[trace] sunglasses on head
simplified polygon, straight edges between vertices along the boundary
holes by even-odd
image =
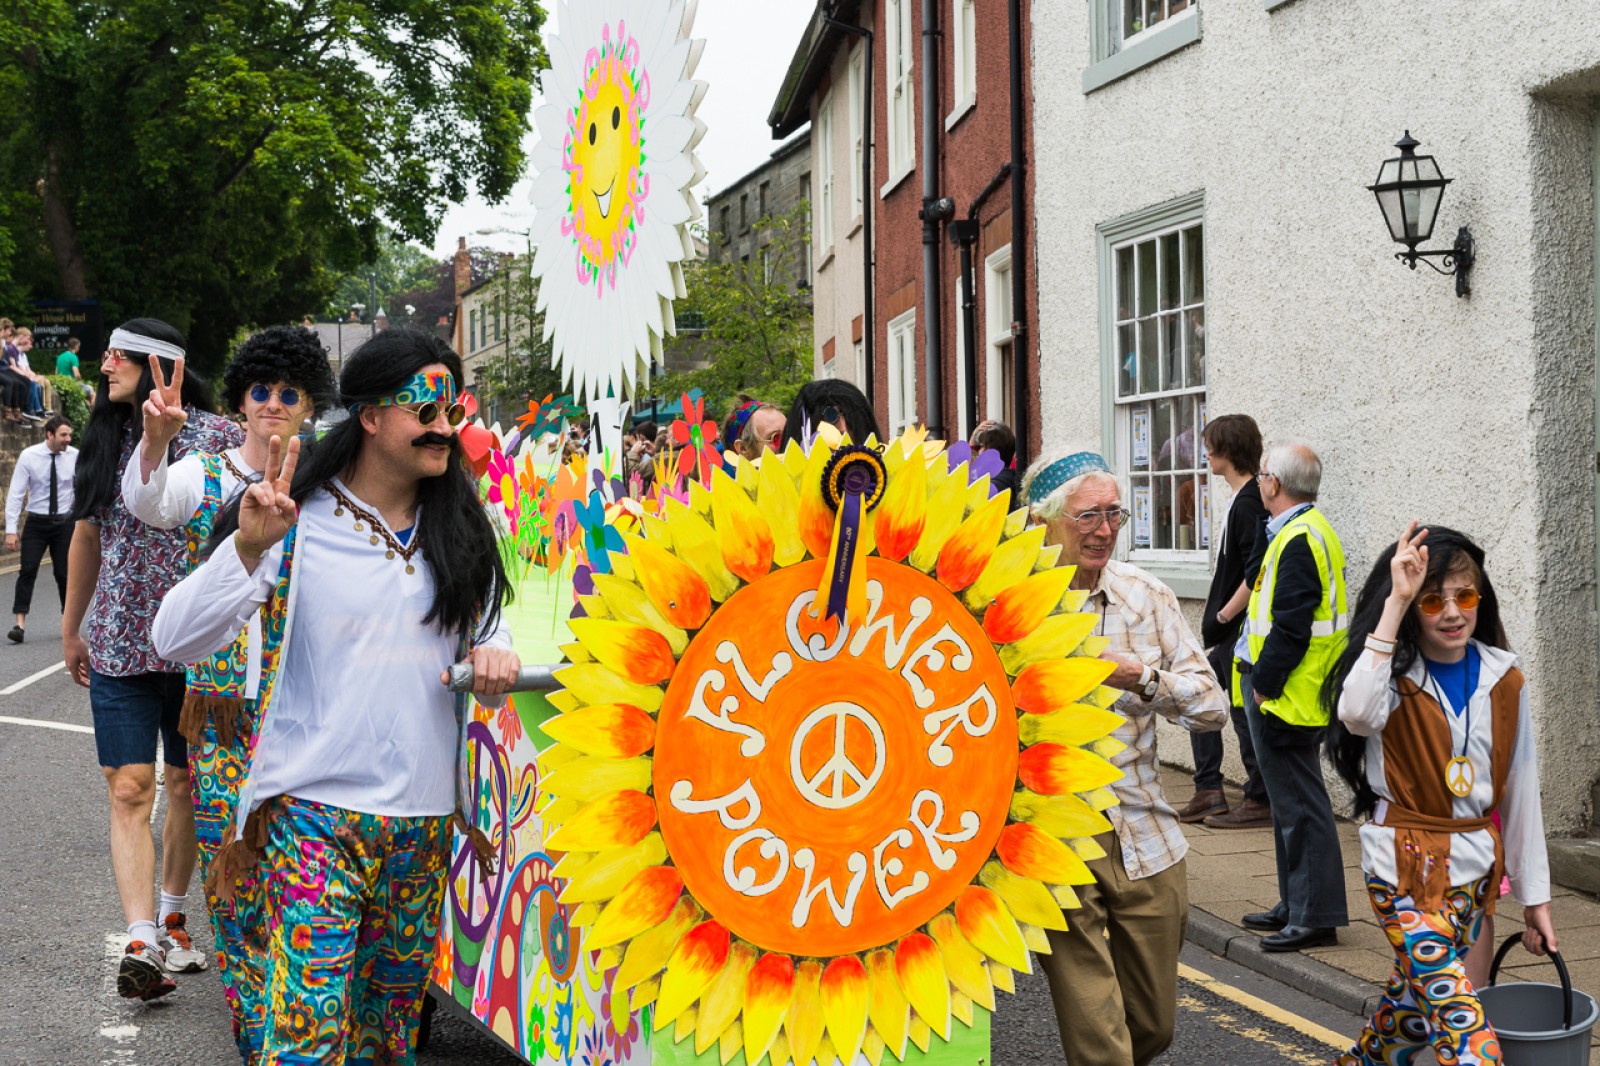
[[[300,391],[288,385],[276,391],[279,401],[286,407],[294,407],[300,402],[301,396]],[[257,403],[265,404],[271,400],[274,391],[267,385],[258,383],[252,386],[249,391],[250,398]]]
[[[1445,596],[1438,592],[1425,593],[1417,599],[1417,606],[1421,612],[1430,616],[1436,616],[1443,612],[1447,602],[1454,602],[1459,610],[1466,611],[1476,608],[1482,599],[1477,588],[1469,586],[1460,589],[1450,596]]]
[[[419,404],[396,404],[392,405],[413,413],[421,426],[426,427],[432,424],[442,415],[451,427],[459,427],[468,416],[464,403],[457,402],[446,406],[436,401],[427,401]]]

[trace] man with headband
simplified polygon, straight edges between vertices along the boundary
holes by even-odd
[[[166,381],[185,354],[181,333],[156,319],[135,319],[114,330],[101,365],[101,378],[76,468],[73,533],[62,632],[67,667],[74,680],[89,688],[98,757],[110,794],[112,864],[131,939],[118,969],[118,989],[122,996],[147,1000],[168,994],[176,987],[167,973],[204,969],[206,956],[193,948],[186,930],[185,897],[197,855],[186,744],[178,729],[184,694],[184,666],[156,654],[148,631],[161,599],[186,571],[187,544],[183,530],[158,530],[136,520],[119,492],[122,475],[140,445],[144,425],[136,413],[154,391],[156,372]],[[180,384],[184,423],[167,447],[175,460],[195,451],[217,453],[240,443],[239,428],[215,414],[204,382],[191,375]],[[159,912],[151,903],[155,856],[151,829],[158,738],[163,750],[165,794]],[[79,633],[87,613],[87,640]]]
[[[266,1015],[259,1057],[265,1062],[412,1062],[451,852],[451,815],[461,816],[465,700],[453,697],[442,683],[452,662],[471,662],[481,700],[498,704],[520,671],[500,614],[509,590],[494,530],[464,463],[456,431],[463,419],[460,358],[430,333],[396,330],[379,333],[347,359],[339,386],[350,413],[300,458],[298,439],[271,446],[263,478],[218,518],[207,561],[168,594],[153,626],[156,647],[179,660],[200,663],[229,645],[253,617],[263,621],[255,747],[225,842],[208,875],[208,888],[225,900],[256,879]]]
[[[1142,569],[1113,559],[1119,532],[1130,516],[1122,506],[1119,482],[1101,455],[1076,450],[1039,459],[1028,471],[1020,489],[1034,519],[1045,524],[1047,541],[1063,548],[1057,565],[1078,567],[1071,586],[1091,593],[1083,609],[1099,616],[1095,632],[1110,642],[1102,657],[1116,664],[1105,684],[1125,691],[1113,708],[1128,721],[1113,734],[1127,749],[1112,759],[1125,775],[1111,787],[1119,804],[1106,812],[1110,830],[1095,838],[1106,854],[1087,863],[1095,881],[1077,889],[1082,907],[1068,913],[1067,931],[1048,931],[1052,953],[1038,957],[1051,986],[1066,1059],[1075,1066],[1145,1066],[1170,1045],[1175,1027],[1177,966],[1187,921],[1186,843],[1175,812],[1162,793],[1156,745],[1156,715],[1193,732],[1219,730],[1227,720],[1228,703],[1171,590]]]
[[[140,520],[158,529],[184,529],[189,547],[189,568],[195,568],[220,509],[247,485],[261,479],[273,438],[282,443],[300,434],[307,420],[333,400],[335,388],[325,349],[315,333],[301,327],[274,327],[253,335],[241,345],[223,374],[226,407],[245,416],[245,441],[240,447],[219,453],[192,453],[174,463],[169,460],[168,445],[189,418],[180,401],[184,369],[181,359],[167,382],[155,366],[155,387],[143,408],[144,435],[136,458],[123,472],[122,491],[127,507]],[[197,836],[202,874],[210,868],[232,815],[238,787],[248,767],[256,717],[263,626],[273,622],[253,617],[230,645],[208,661],[190,667],[180,729],[189,746]],[[233,1014],[235,1038],[247,1062],[259,1054],[265,1005],[261,997],[260,939],[246,934],[255,924],[255,885],[245,884],[231,901],[208,896],[219,974]]]

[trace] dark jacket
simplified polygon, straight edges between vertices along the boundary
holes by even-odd
[[[1202,621],[1201,638],[1207,648],[1223,647],[1230,654],[1243,627],[1244,612],[1226,626],[1217,621],[1216,615],[1245,580],[1247,566],[1266,515],[1257,482],[1252,478],[1241,487],[1230,506]]]

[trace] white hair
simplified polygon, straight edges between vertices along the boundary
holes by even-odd
[[[1067,500],[1080,489],[1092,481],[1102,479],[1121,486],[1115,475],[1106,471],[1092,470],[1068,480],[1041,500],[1031,501],[1031,489],[1034,481],[1045,469],[1067,456],[1096,449],[1074,446],[1065,446],[1048,450],[1030,465],[1023,476],[1019,489],[1019,498],[1030,501],[1030,508],[1035,516],[1044,520],[1055,519],[1064,514]]]
[[[1289,496],[1297,500],[1312,501],[1317,500],[1322,474],[1322,463],[1308,443],[1298,439],[1287,439],[1272,444],[1268,451],[1265,467],[1276,479],[1281,489]]]

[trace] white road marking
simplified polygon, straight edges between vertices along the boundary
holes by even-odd
[[[0,716],[0,724],[6,724],[30,726],[87,734],[93,734],[94,730],[90,726],[8,716]]]
[[[66,664],[64,660],[49,667],[39,671],[5,688],[0,690],[0,696],[12,695],[24,688],[64,668]]]
[[[101,1066],[121,1066],[133,1063],[136,1050],[134,1046],[139,1034],[139,1026],[130,1021],[126,1001],[120,997],[116,989],[117,969],[129,939],[127,932],[105,934],[105,977],[102,996],[106,1003],[101,1013],[100,1037],[110,1042],[101,1061]]]

